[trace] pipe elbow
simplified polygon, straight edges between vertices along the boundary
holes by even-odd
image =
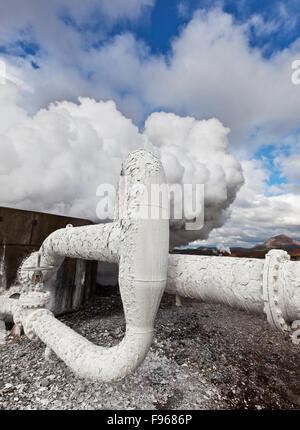
[[[23,324],[25,332],[31,338],[38,337],[79,376],[105,382],[120,380],[136,369],[143,361],[150,347],[153,336],[154,320],[166,285],[169,243],[169,207],[168,192],[163,168],[159,160],[149,152],[142,150],[132,152],[123,164],[120,181],[117,206],[117,214],[115,223],[62,229],[49,236],[43,244],[40,253],[40,264],[45,266],[46,275],[57,269],[65,256],[79,258],[119,262],[119,283],[126,323],[126,335],[119,345],[109,348],[98,346],[93,344],[56,319],[49,310],[43,309],[25,312]],[[21,269],[21,274],[30,273],[34,255],[26,260]],[[156,189],[157,193],[153,198],[152,185],[163,187]],[[127,184],[123,183],[124,178]]]
[[[96,345],[91,342],[55,318],[51,312],[45,309],[38,309],[40,310],[30,311],[27,315],[23,315],[23,324],[26,335],[32,339],[38,338],[46,344],[77,376],[92,380],[104,382],[111,382],[121,380],[136,369],[143,361],[150,347],[153,336],[153,329],[143,330],[133,327],[127,326],[125,335],[122,341],[117,345],[109,348]]]
[[[153,331],[143,332],[135,332],[128,329],[124,338],[119,344],[113,347],[100,351],[95,350],[91,351],[86,350],[83,359],[73,371],[81,377],[94,380],[98,380],[102,382],[115,382],[123,379],[136,370],[143,362],[150,348],[153,337]]]

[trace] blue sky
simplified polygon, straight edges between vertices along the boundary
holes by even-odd
[[[224,226],[212,232],[208,242],[241,245],[256,243],[266,236],[284,232],[300,239],[298,224],[300,197],[300,118],[300,87],[291,83],[291,63],[300,58],[300,14],[296,0],[237,1],[181,0],[88,0],[83,4],[77,0],[56,0],[42,4],[38,0],[9,1],[0,0],[2,11],[0,18],[0,53],[10,73],[16,77],[15,82],[24,83],[18,87],[17,104],[31,117],[51,103],[66,101],[77,103],[78,97],[87,97],[100,101],[114,100],[118,110],[137,125],[142,134],[147,119],[151,113],[160,111],[173,113],[181,117],[191,116],[200,121],[215,117],[229,130],[229,150],[244,167],[245,184],[232,207],[232,214]],[[281,214],[284,206],[289,216]]]
[[[236,23],[245,23],[255,16],[259,16],[264,20],[266,25],[272,25],[273,29],[271,39],[268,34],[258,32],[252,27],[250,33],[250,46],[262,48],[263,55],[267,57],[290,46],[300,35],[300,16],[298,12],[297,0],[289,0],[285,1],[277,0],[253,0],[249,1],[243,0],[226,0],[222,1],[200,0],[156,0],[152,8],[136,20],[132,21],[128,19],[115,22],[107,31],[106,38],[128,31],[132,32],[139,38],[145,41],[153,54],[166,54],[170,49],[173,38],[178,36],[183,26],[187,24],[196,9],[210,10],[218,7],[232,16]],[[105,17],[100,13],[91,17],[80,23],[73,17],[71,8],[58,8],[57,15],[64,23],[83,33],[90,32],[96,34],[103,28],[103,21]],[[27,37],[30,33],[30,29],[26,28],[14,44],[20,51],[20,56],[37,54],[39,49],[38,39],[34,42],[28,42]],[[0,47],[3,52],[15,51],[7,44]]]
[[[241,23],[246,22],[252,17],[256,15],[260,16],[268,23],[274,23],[274,31],[271,38],[252,30],[250,39],[252,47],[265,47],[263,53],[267,58],[276,52],[285,48],[295,41],[299,37],[300,31],[300,18],[298,14],[298,6],[296,0],[281,1],[277,0],[227,1],[222,2],[199,0],[158,0],[153,9],[150,20],[145,20],[144,25],[138,26],[135,30],[138,36],[145,40],[150,47],[153,53],[166,53],[170,48],[170,43],[173,37],[178,35],[180,30],[190,19],[195,9],[200,8],[208,10],[219,5],[226,12],[232,15],[237,22]],[[285,28],[280,24],[288,19],[292,20],[292,25]],[[288,17],[281,17],[285,12]]]

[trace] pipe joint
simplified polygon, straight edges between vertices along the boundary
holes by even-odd
[[[264,311],[271,326],[282,332],[287,333],[291,331],[291,325],[288,320],[286,297],[287,297],[286,284],[284,274],[284,265],[290,261],[290,256],[286,251],[278,250],[271,250],[266,256],[264,265],[263,278],[263,291]]]

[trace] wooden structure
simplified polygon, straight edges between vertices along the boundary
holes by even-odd
[[[2,288],[8,288],[15,284],[17,280],[17,270],[23,259],[34,251],[38,250],[45,239],[55,230],[66,227],[66,225],[71,224],[75,227],[93,224],[91,221],[77,218],[73,218],[29,211],[0,207],[0,258],[2,269],[2,276],[0,275],[0,281]],[[82,305],[89,302],[93,299],[95,293],[97,273],[97,262],[72,259],[66,258],[65,262],[58,272],[56,281],[55,314],[57,315],[77,309]]]

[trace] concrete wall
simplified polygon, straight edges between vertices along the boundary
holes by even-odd
[[[0,275],[0,283],[2,283],[2,287],[8,288],[15,283],[17,274],[17,269],[24,258],[32,252],[38,250],[45,238],[51,233],[59,228],[63,228],[68,224],[75,226],[80,226],[92,224],[92,222],[87,220],[14,209],[2,207],[0,207],[0,262],[5,248],[4,268],[5,266],[5,277]],[[67,258],[58,273],[56,285],[56,295],[55,299],[56,305],[55,313],[58,314],[76,309],[81,305],[90,302],[93,298],[95,293],[97,273],[97,262],[71,259]]]

